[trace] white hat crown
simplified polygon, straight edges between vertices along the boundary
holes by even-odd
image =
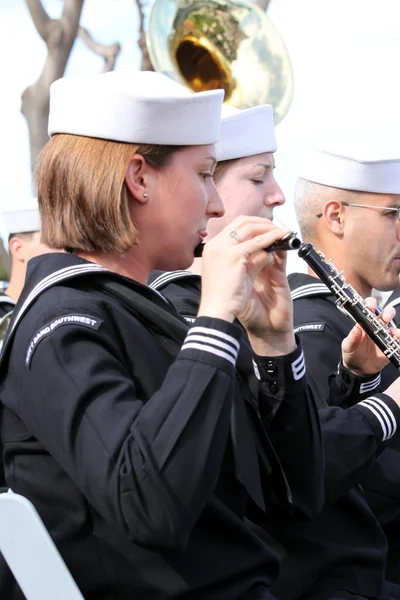
[[[359,145],[345,148],[345,144],[340,145],[306,146],[301,151],[297,173],[298,177],[319,184],[342,189],[363,192],[389,194],[400,194],[400,151],[393,150],[386,148],[381,144],[374,146],[361,143]]]
[[[273,109],[271,105],[260,105],[249,109],[241,110],[231,107],[227,107],[223,106],[222,115],[220,139],[216,146],[216,155],[218,161],[242,158],[268,152],[275,152],[277,148],[274,129],[273,114]]]
[[[150,71],[135,71],[129,74],[114,71],[109,73],[87,77],[65,77],[54,82],[50,89],[50,108],[48,132],[50,136],[59,133],[65,133],[123,142],[165,145],[194,145],[213,144],[218,140],[220,131],[220,112],[224,94],[223,90],[215,90],[195,93],[169,78],[159,73]]]
[[[13,234],[39,231],[41,227],[40,215],[37,201],[36,198],[20,207],[9,210],[2,211],[3,220],[9,235]]]

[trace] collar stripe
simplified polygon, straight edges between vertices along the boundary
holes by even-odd
[[[47,276],[38,283],[33,289],[28,296],[16,315],[11,329],[8,331],[7,339],[9,339],[17,324],[30,305],[38,295],[56,283],[60,281],[68,279],[78,274],[93,272],[106,271],[108,270],[98,265],[93,264],[91,265],[77,265],[64,268]],[[3,347],[4,350],[5,343]]]
[[[154,290],[158,289],[163,286],[167,283],[171,281],[185,277],[193,276],[192,272],[182,270],[182,271],[167,272],[160,275],[151,283],[149,285],[150,288]]]
[[[291,294],[293,300],[301,297],[305,297],[318,294],[327,295],[331,295],[332,293],[326,285],[322,283],[314,283],[312,284],[304,285],[297,288],[292,291]]]

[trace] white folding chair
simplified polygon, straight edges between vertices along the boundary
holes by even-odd
[[[36,510],[30,501],[22,496],[11,492],[0,494],[0,550],[19,584],[27,600],[84,600],[84,599]]]

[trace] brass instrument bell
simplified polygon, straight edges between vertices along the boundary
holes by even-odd
[[[269,103],[274,107],[275,123],[279,123],[288,111],[293,95],[293,78],[291,65],[287,50],[280,35],[262,10],[250,0],[155,0],[150,14],[147,35],[147,44],[154,69],[189,87],[195,92],[221,88],[225,90],[225,103],[242,109]]]

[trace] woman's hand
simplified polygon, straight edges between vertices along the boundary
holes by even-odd
[[[293,333],[292,302],[286,276],[286,252],[274,253],[265,252],[265,248],[283,237],[289,231],[278,228],[269,220],[258,217],[242,217],[237,218],[206,245],[203,254],[202,279],[202,299],[198,315],[218,316],[227,320],[239,319],[247,331],[256,354],[268,354],[271,344],[266,342],[267,337],[277,348],[275,354],[284,354],[294,349],[295,345]]]
[[[388,364],[389,360],[361,327],[358,323],[353,328],[348,335],[342,342],[342,357],[343,365],[357,375],[365,376],[374,374],[380,371]],[[387,306],[378,317],[384,323],[388,325],[395,315],[395,310],[392,306]],[[377,305],[375,298],[366,298],[365,301],[368,308],[374,313]],[[400,338],[400,329],[391,328],[390,332],[395,338]]]

